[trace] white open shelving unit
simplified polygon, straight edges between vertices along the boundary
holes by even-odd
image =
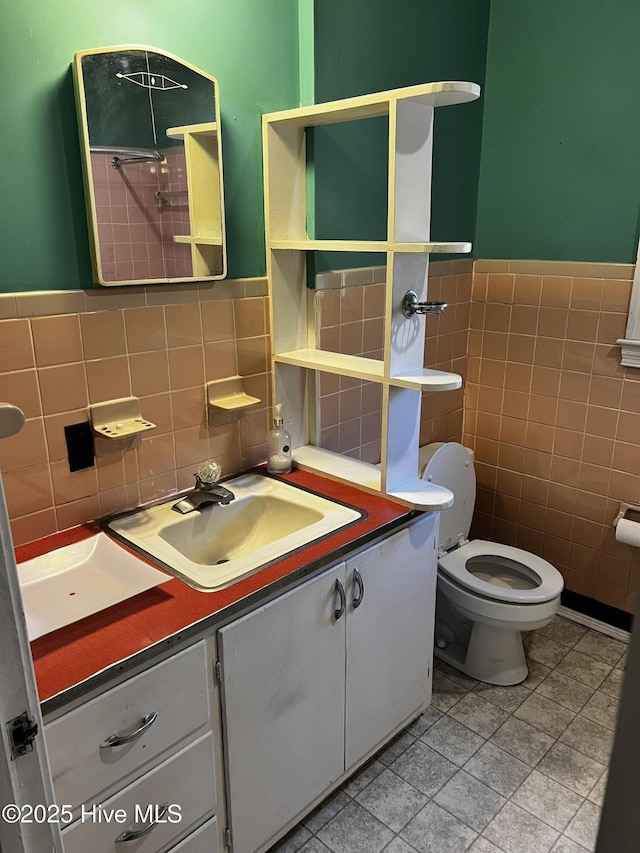
[[[463,381],[459,375],[423,368],[425,316],[405,317],[401,309],[405,292],[413,290],[421,301],[426,298],[429,254],[436,253],[469,253],[470,242],[432,241],[430,237],[433,122],[434,108],[477,100],[481,87],[471,82],[447,81],[420,85],[264,115],[263,134],[267,260],[273,345],[274,400],[282,404],[292,436],[294,460],[300,465],[387,495],[422,510],[440,510],[452,505],[452,492],[417,478],[421,392],[459,389]],[[308,239],[306,232],[306,128],[387,115],[389,126],[388,201],[387,240],[381,241]],[[316,349],[313,293],[306,288],[305,259],[308,251],[379,252],[387,256],[384,346],[384,359],[377,360]],[[317,370],[379,383],[383,389],[382,455],[380,467],[312,446],[315,375]]]

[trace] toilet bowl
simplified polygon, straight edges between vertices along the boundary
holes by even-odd
[[[469,541],[468,537],[475,501],[476,482],[472,454],[458,442],[433,443],[419,449],[419,466],[421,478],[449,488],[456,498],[452,507],[440,513],[440,528],[436,608],[435,653],[437,657],[478,680],[498,685],[513,685],[525,680],[528,673],[521,632],[541,628],[550,622],[559,607],[563,578],[554,566],[536,555],[518,548],[482,540]]]

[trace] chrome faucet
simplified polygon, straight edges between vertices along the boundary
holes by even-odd
[[[172,506],[172,510],[184,514],[198,510],[205,506],[215,504],[227,505],[236,497],[231,491],[211,479],[211,468],[201,469],[195,475],[196,484],[193,491]],[[218,477],[220,470],[216,463],[209,463],[217,468]]]

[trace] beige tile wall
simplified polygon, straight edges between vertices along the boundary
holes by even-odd
[[[571,264],[536,261],[479,261],[475,262],[431,263],[428,298],[448,300],[450,306],[441,317],[428,317],[424,365],[457,372],[466,378],[464,391],[423,395],[421,442],[461,439],[476,452],[478,491],[473,534],[533,550],[559,567],[569,589],[631,612],[640,574],[640,551],[616,543],[612,522],[621,501],[640,502],[640,371],[620,366],[616,339],[624,335],[633,270],[631,265]],[[22,433],[0,443],[0,460],[16,543],[26,542],[76,523],[190,486],[194,465],[211,455],[221,460],[227,474],[264,460],[269,408],[261,406],[230,427],[207,428],[204,418],[204,381],[238,373],[249,376],[248,392],[269,401],[269,343],[264,280],[248,280],[207,285],[0,295],[0,398],[18,404],[28,417]],[[384,272],[359,270],[321,275],[315,299],[322,348],[381,357]],[[380,387],[324,374],[321,378],[319,402],[322,445],[371,462],[380,461]],[[144,416],[159,425],[134,450],[116,449],[104,439],[97,440],[97,468],[70,474],[67,468],[63,426],[87,419],[87,404],[130,393],[142,398]]]
[[[620,366],[620,351],[615,341],[624,336],[631,286],[632,267],[613,265],[576,265],[533,262],[477,262],[473,285],[465,405],[464,442],[475,450],[478,487],[474,535],[522,547],[549,560],[561,570],[568,589],[631,612],[640,573],[638,550],[616,542],[612,523],[621,501],[640,501],[640,371]]]
[[[35,313],[38,306],[31,293],[5,298],[0,323],[0,399],[19,406],[27,416],[23,431],[0,443],[0,462],[15,543],[20,544],[97,517],[190,487],[197,464],[215,457],[229,475],[265,460],[270,394],[270,351],[265,280],[242,282],[225,282],[215,287],[135,288],[113,292],[42,295],[39,306],[43,316],[15,316]],[[70,473],[63,426],[88,420],[88,404],[132,395],[140,398],[143,415],[158,427],[137,439],[134,446],[96,436],[96,467]],[[204,382],[237,374],[244,375],[247,392],[265,401],[237,423],[218,427],[207,426]]]
[[[383,359],[383,346],[385,295],[384,268],[371,268],[319,274],[315,300],[318,342],[321,349],[378,359]],[[372,463],[380,462],[381,442],[381,388],[378,384],[325,374],[320,377],[319,402],[320,446]],[[429,267],[428,299],[448,301],[449,306],[442,316],[428,318],[424,366],[465,375],[467,340],[471,302],[472,264],[468,261],[432,263]],[[423,394],[421,419],[421,443],[461,439],[463,414],[463,389],[457,392]]]
[[[640,574],[640,551],[616,543],[612,524],[621,500],[640,503],[640,370],[620,367],[620,349],[614,342],[624,335],[633,271],[633,265],[484,260],[475,262],[431,263],[429,273],[429,299],[448,301],[449,307],[440,317],[427,317],[424,366],[457,372],[466,380],[462,391],[423,395],[420,443],[461,439],[476,452],[478,490],[473,534],[525,548],[558,565],[570,590],[631,612]],[[321,346],[326,349],[381,358],[383,294],[380,272],[357,270],[323,274],[316,297]],[[380,393],[378,387],[323,375],[320,387],[321,446],[377,463],[380,452]]]

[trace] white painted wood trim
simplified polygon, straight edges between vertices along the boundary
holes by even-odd
[[[563,606],[559,606],[558,615],[568,620],[586,627],[627,644],[629,644],[631,636],[629,632],[617,628],[606,623]]]
[[[625,338],[617,341],[621,348],[621,365],[640,368],[640,242],[639,240],[628,319]]]
[[[55,802],[52,779],[44,735],[42,718],[19,583],[2,480],[0,476],[0,640],[3,650],[0,660],[0,798],[3,804],[14,803],[18,806],[42,804],[48,806]],[[0,819],[0,845],[8,853],[62,853],[63,849],[59,826],[54,823],[9,823]],[[5,723],[26,712],[39,728],[32,751],[12,761],[8,734]]]

